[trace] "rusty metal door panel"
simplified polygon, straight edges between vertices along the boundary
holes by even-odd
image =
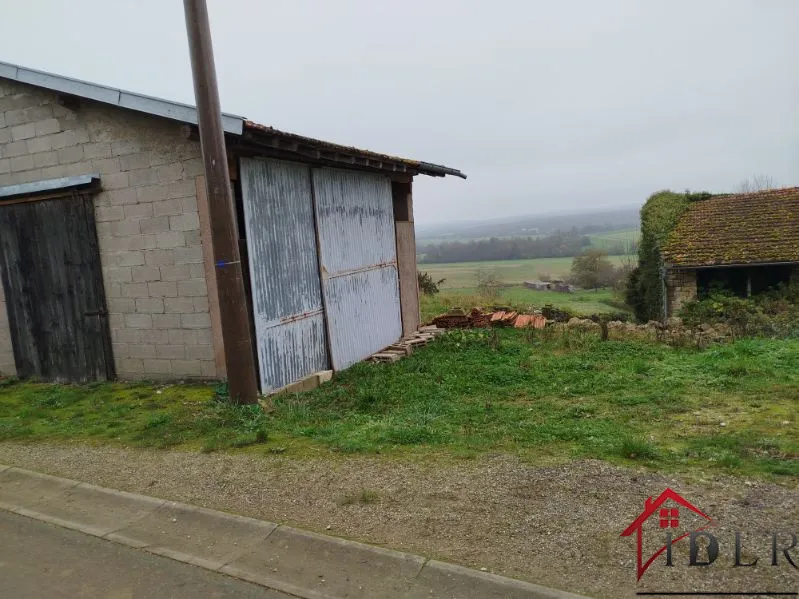
[[[330,341],[331,361],[334,369],[343,369],[394,343],[401,335],[401,324],[391,186],[388,178],[378,175],[325,168],[313,170],[314,193],[322,271],[322,282]]]
[[[262,393],[277,389],[308,375],[329,368],[319,270],[310,174],[308,166],[280,161],[241,158],[241,178],[253,306]]]

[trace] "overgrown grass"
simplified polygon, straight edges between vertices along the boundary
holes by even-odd
[[[495,334],[478,331],[456,331],[420,352],[392,365],[359,364],[337,376],[332,383],[306,394],[274,397],[271,427],[282,435],[302,437],[343,452],[382,452],[417,446],[445,448],[459,455],[475,455],[487,451],[509,451],[535,457],[592,457],[626,463],[641,463],[666,469],[721,468],[730,472],[799,475],[799,341],[745,340],[703,351],[637,342],[602,342],[594,335],[573,333],[564,338],[502,329]]]
[[[465,458],[496,451],[518,454],[532,461],[589,457],[668,470],[712,469],[731,473],[799,476],[799,340],[745,340],[700,350],[637,342],[602,341],[588,333],[528,332],[504,329],[491,331],[454,331],[395,364],[357,364],[313,392],[274,396],[266,413],[255,407],[236,407],[215,398],[212,387],[105,384],[69,387],[12,381],[0,387],[0,439],[79,439],[158,447],[181,445],[209,450],[263,443],[265,451],[291,453],[300,448],[340,452],[380,453],[437,452]]]

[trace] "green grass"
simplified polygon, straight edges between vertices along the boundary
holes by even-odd
[[[510,330],[490,331],[457,331],[408,358],[391,365],[359,364],[335,377],[333,382],[307,394],[276,396],[271,426],[282,435],[303,437],[342,452],[385,452],[410,447],[445,448],[456,454],[507,451],[535,457],[594,457],[622,463],[640,463],[667,469],[720,468],[733,472],[799,476],[799,341],[747,340],[702,351],[636,342],[600,342],[596,336],[575,333],[563,339],[552,333],[533,334]]]
[[[497,298],[488,298],[480,296],[476,289],[450,289],[433,296],[420,295],[420,308],[423,322],[428,322],[434,317],[456,306],[468,310],[476,306],[488,308],[493,305],[506,305],[515,309],[528,311],[535,308],[540,308],[548,304],[581,315],[604,314],[629,311],[609,288],[596,291],[578,291],[570,294],[551,291],[542,291],[530,289],[520,286],[501,288]]]
[[[466,458],[489,452],[507,452],[537,463],[588,457],[624,464],[637,464],[668,471],[722,471],[740,475],[799,476],[799,340],[742,340],[702,351],[641,342],[600,341],[596,335],[572,331],[568,335],[549,329],[536,332],[496,329],[489,331],[454,331],[394,364],[359,363],[312,392],[274,396],[266,413],[255,407],[236,407],[215,399],[211,386],[171,386],[159,393],[152,385],[96,384],[82,387],[12,382],[0,386],[0,440],[79,440],[158,447],[175,445],[210,450],[251,445],[264,451],[300,455],[302,451],[428,455],[432,452]],[[377,498],[365,492],[351,501],[366,503]]]
[[[535,280],[547,275],[553,278],[563,278],[569,275],[573,258],[569,257],[562,258],[546,258],[523,260],[509,260],[430,264],[422,263],[418,265],[419,270],[429,272],[434,280],[445,279],[441,289],[456,289],[473,288],[477,285],[476,276],[478,271],[487,270],[496,273],[500,282],[512,285],[520,285],[526,280]],[[609,258],[613,264],[618,266],[630,260],[637,261],[637,256],[610,256]]]
[[[607,248],[610,246],[614,246],[620,243],[629,244],[640,241],[640,230],[636,228],[630,229],[610,231],[601,233],[589,234],[588,236],[591,241],[593,247],[602,248]]]
[[[5,379],[0,381],[0,440],[19,439],[53,440],[78,439],[114,442],[137,446],[162,448],[171,446],[184,445],[207,451],[255,444],[266,440],[266,416],[258,406],[237,407],[217,397],[212,387],[205,385],[178,385],[159,387],[148,384],[125,384],[109,383],[85,385],[60,385],[37,383],[23,383]]]

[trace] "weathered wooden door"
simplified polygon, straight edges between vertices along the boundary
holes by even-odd
[[[306,165],[278,161],[241,158],[241,177],[255,326],[262,393],[276,390],[305,376],[329,368],[315,231],[310,171]]]
[[[93,201],[89,194],[75,194],[63,198],[0,204],[0,264],[17,371],[20,377],[37,377],[44,380],[81,382],[114,378],[114,371],[105,298],[94,217]]]

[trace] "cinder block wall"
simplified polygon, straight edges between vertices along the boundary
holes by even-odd
[[[58,104],[55,93],[0,78],[0,186],[99,172],[103,190],[95,197],[95,212],[117,375],[124,378],[216,377],[216,370],[198,215],[195,178],[203,172],[199,142],[186,139],[180,123],[84,100],[74,112]],[[0,374],[15,373],[5,303],[0,301]]]
[[[667,296],[668,316],[676,315],[684,304],[689,301],[696,299],[697,295],[697,277],[696,270],[691,269],[689,270],[672,270],[667,272],[666,277]]]

